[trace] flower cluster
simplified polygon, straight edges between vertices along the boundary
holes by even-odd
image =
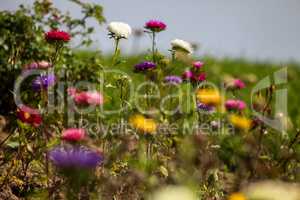
[[[155,121],[153,119],[147,118],[142,115],[138,114],[137,114],[133,116],[129,119],[129,121],[133,128],[134,128],[143,133],[147,133],[151,134],[155,133],[157,129],[157,125]]]
[[[68,93],[73,99],[76,104],[81,105],[94,105],[94,106],[103,104],[104,103],[104,99],[102,94],[96,91],[80,91],[75,88],[68,88]]]
[[[45,34],[45,39],[49,42],[69,42],[69,41],[71,38],[70,34],[64,31],[58,30],[59,29],[54,29],[46,33]]]
[[[194,82],[195,83],[201,82],[206,80],[206,74],[202,69],[204,65],[204,63],[200,61],[195,61],[194,63],[193,61],[192,68],[188,70],[187,70],[182,74],[182,78],[185,80]]]
[[[42,90],[47,90],[49,86],[50,87],[54,85],[56,81],[56,78],[54,74],[50,74],[46,75],[41,75],[35,78],[32,82],[32,88],[33,90],[38,92]]]
[[[35,127],[37,127],[41,125],[42,121],[42,117],[40,113],[37,109],[34,109],[30,107],[24,105],[20,105],[17,110],[17,115],[18,119],[25,123],[29,124]]]
[[[167,26],[166,25],[164,22],[157,20],[149,20],[147,23],[146,21],[145,28],[152,31],[153,32],[160,32],[166,29]]]

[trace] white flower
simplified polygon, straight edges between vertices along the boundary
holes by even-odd
[[[117,37],[121,38],[125,38],[127,39],[131,33],[131,28],[128,24],[121,22],[111,22],[108,26],[108,30]]]
[[[173,50],[182,50],[190,54],[193,53],[193,49],[191,44],[183,40],[179,39],[175,39],[171,41],[171,45]]]
[[[154,193],[155,194],[148,199],[151,200],[197,200],[197,198],[195,194],[189,189],[185,187],[181,186],[168,186]]]

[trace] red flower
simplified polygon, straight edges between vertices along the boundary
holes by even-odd
[[[159,32],[165,30],[167,26],[166,25],[166,24],[161,21],[157,20],[151,20],[147,22],[146,21],[145,28],[150,30],[154,32]]]
[[[46,33],[45,34],[45,39],[49,42],[53,42],[58,41],[67,42],[69,41],[71,37],[69,33],[55,29],[54,29],[50,31]]]
[[[68,141],[74,142],[78,141],[83,140],[86,134],[84,129],[70,128],[65,130],[62,133],[62,139]]]
[[[22,105],[21,104],[17,110],[17,115],[18,119],[25,123],[29,124],[35,127],[37,127],[41,125],[42,121],[42,117],[38,110],[36,109],[31,108],[27,106]]]

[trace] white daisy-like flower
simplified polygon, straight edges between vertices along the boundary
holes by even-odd
[[[171,41],[171,45],[173,50],[181,50],[186,52],[190,54],[193,53],[193,49],[191,44],[190,43],[180,39],[175,39]]]
[[[154,195],[147,199],[150,200],[197,200],[197,198],[195,194],[189,189],[185,187],[181,186],[168,186],[154,193]]]
[[[116,37],[121,38],[125,38],[127,39],[131,33],[132,32],[131,28],[128,24],[121,22],[113,22],[109,23],[109,24],[107,29]]]

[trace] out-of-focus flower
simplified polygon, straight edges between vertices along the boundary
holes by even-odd
[[[37,62],[33,62],[24,66],[23,68],[24,70],[37,69],[46,69],[52,67],[52,64],[46,61],[41,61]]]
[[[171,41],[172,50],[176,51],[178,50],[183,51],[189,54],[193,53],[193,49],[190,43],[187,42],[183,40],[179,39],[175,39]]]
[[[201,82],[206,80],[206,73],[203,72],[198,75],[194,76],[193,75],[193,80],[197,82]]]
[[[196,94],[198,101],[202,103],[207,105],[216,106],[220,104],[221,102],[221,96],[218,90],[212,89],[199,89]]]
[[[196,61],[194,62],[193,63],[193,67],[197,69],[199,69],[203,67],[204,65],[204,63],[200,61]]]
[[[245,83],[241,80],[239,79],[235,79],[230,83],[229,83],[228,87],[231,89],[242,89],[246,87]]]
[[[229,118],[229,122],[235,127],[239,129],[247,131],[251,128],[252,122],[253,121],[245,117],[238,115],[230,115]]]
[[[182,79],[187,80],[191,80],[189,79],[193,78],[194,75],[192,71],[190,70],[185,71],[182,75]]]
[[[156,68],[156,64],[152,62],[148,61],[145,61],[140,63],[136,65],[135,66],[135,71],[145,71]]]
[[[20,105],[17,110],[17,115],[18,119],[25,123],[29,124],[35,127],[37,127],[41,125],[42,121],[42,117],[39,111],[38,110],[24,105]]]
[[[200,111],[212,112],[216,109],[215,108],[214,106],[207,105],[203,103],[197,103],[197,109]]]
[[[166,76],[164,80],[167,84],[168,83],[176,85],[182,83],[182,81],[181,77],[172,75],[168,76]]]
[[[247,200],[244,194],[240,193],[235,193],[231,194],[228,198],[228,200]]]
[[[169,186],[159,190],[149,197],[148,200],[196,200],[198,199],[196,194],[193,191],[186,187],[180,186]]]
[[[69,42],[69,41],[71,38],[70,34],[64,31],[58,30],[59,29],[54,29],[46,33],[45,34],[45,39],[49,42]]]
[[[246,108],[246,104],[245,102],[240,100],[239,100],[232,99],[228,100],[225,102],[225,106],[227,110],[236,110],[241,111],[245,109]]]
[[[75,91],[77,90],[73,88],[69,88],[69,89],[68,93],[72,96],[76,104],[83,105],[100,105],[104,103],[104,99],[102,94],[96,91]]]
[[[56,167],[60,168],[62,170],[82,169],[86,169],[90,170],[95,168],[103,162],[103,156],[99,153],[97,152],[84,147],[72,146],[58,146],[51,150],[48,154],[50,159]]]
[[[295,184],[287,183],[276,181],[265,181],[263,182],[259,182],[251,184],[243,190],[243,192],[247,198],[247,199],[252,200],[256,199],[263,200],[299,200],[300,198],[300,186],[299,184]]]
[[[112,37],[115,37],[121,39],[119,38],[123,38],[127,39],[131,33],[132,32],[131,28],[128,24],[121,22],[113,22],[109,23],[109,24],[107,28],[108,30],[112,35]]]
[[[154,32],[158,32],[162,31],[166,29],[166,24],[164,22],[157,20],[151,20],[147,22],[146,21],[145,28],[150,30]]]
[[[77,128],[71,128],[64,130],[62,133],[62,139],[68,141],[73,142],[80,141],[84,139],[86,134],[85,130],[80,128],[79,129]]]
[[[41,75],[35,78],[32,82],[32,87],[34,91],[36,91],[47,90],[49,86],[50,87],[54,85],[56,81],[56,78],[54,74],[50,74],[46,75]]]
[[[129,122],[132,126],[134,128],[143,133],[147,133],[151,134],[155,133],[157,129],[157,125],[155,121],[154,120],[149,118],[145,118],[143,115],[137,114],[131,117],[130,116]]]
[[[71,87],[67,89],[68,96],[69,95],[73,97],[76,95],[77,91],[77,89],[73,87]]]

